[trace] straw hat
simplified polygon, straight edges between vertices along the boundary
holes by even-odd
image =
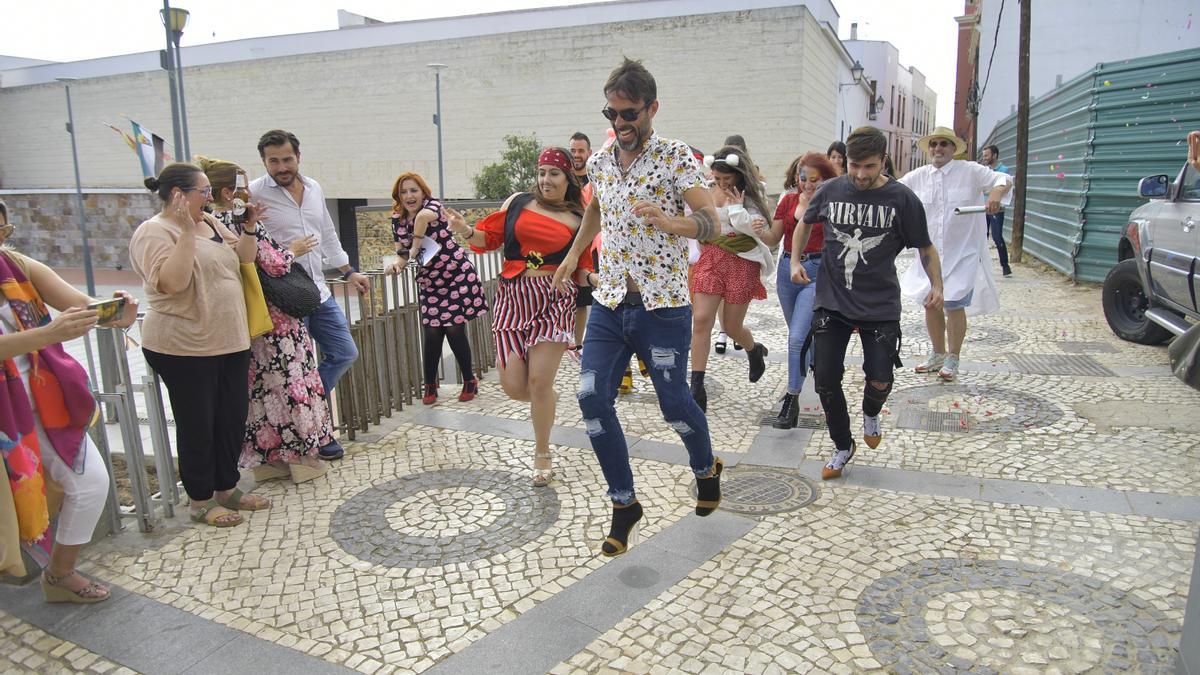
[[[952,141],[956,146],[955,155],[967,152],[967,145],[965,141],[957,136],[953,130],[946,127],[938,126],[931,133],[921,138],[917,141],[918,147],[923,151],[928,153],[929,149],[928,145],[929,141],[935,138],[943,138]]]

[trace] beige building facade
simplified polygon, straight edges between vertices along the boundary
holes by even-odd
[[[642,60],[657,79],[660,103],[655,129],[707,151],[716,150],[727,134],[742,134],[774,193],[780,189],[786,164],[806,150],[823,149],[838,136],[838,96],[867,96],[856,88],[839,92],[839,71],[848,67],[849,57],[836,36],[838,15],[830,0],[793,4],[760,0],[721,2],[648,0],[355,27],[342,30],[186,47],[183,56],[190,143],[193,153],[237,161],[254,176],[264,173],[254,145],[262,131],[277,127],[294,131],[301,140],[302,171],[321,182],[330,200],[386,199],[395,176],[408,169],[422,173],[437,190],[437,169],[433,63],[447,64],[441,75],[446,198],[473,198],[472,178],[484,166],[498,160],[505,134],[535,135],[541,143],[565,145],[572,132],[584,131],[598,148],[605,138],[603,80],[624,55]],[[36,65],[0,71],[0,197],[74,188],[63,88],[54,78],[70,75],[84,192],[139,189],[142,177],[135,155],[105,123],[128,129],[127,116],[172,141],[167,77],[152,53],[73,63]]]

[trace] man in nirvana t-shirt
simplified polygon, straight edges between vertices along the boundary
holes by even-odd
[[[821,473],[824,480],[840,477],[857,449],[851,434],[846,398],[842,388],[845,352],[854,329],[858,329],[864,357],[863,438],[868,447],[877,448],[882,436],[879,414],[892,388],[894,368],[901,365],[899,357],[901,304],[899,284],[894,261],[903,248],[918,248],[922,266],[930,278],[937,281],[925,301],[925,307],[939,309],[942,303],[941,275],[938,254],[930,240],[923,205],[911,190],[883,174],[888,139],[875,127],[859,127],[847,138],[848,174],[825,183],[813,197],[793,236],[807,241],[812,223],[824,222],[825,239],[814,308],[813,326],[815,387],[825,411],[829,435],[836,449]],[[791,273],[794,283],[811,283],[801,263],[793,258]]]

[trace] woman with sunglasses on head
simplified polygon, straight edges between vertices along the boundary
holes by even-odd
[[[447,215],[440,201],[433,199],[429,186],[419,174],[406,172],[397,177],[392,190],[393,205],[392,226],[399,261],[388,268],[388,274],[396,274],[409,264],[417,265],[416,281],[419,291],[420,317],[423,329],[423,366],[424,386],[423,405],[433,405],[438,398],[438,369],[441,362],[443,340],[448,342],[459,366],[464,385],[457,399],[464,402],[476,398],[478,383],[472,364],[471,350],[465,323],[487,311],[482,282],[466,252],[453,237],[447,223]],[[437,251],[422,264],[420,260],[423,245],[436,245]]]
[[[157,177],[146,178],[145,184],[162,201],[162,211],[138,226],[129,244],[132,267],[143,280],[148,306],[142,328],[143,352],[147,363],[165,382],[174,415],[180,476],[189,497],[191,520],[217,527],[231,527],[244,522],[238,511],[269,509],[270,501],[238,490],[238,462],[243,443],[249,400],[247,381],[250,358],[250,341],[239,263],[254,261],[257,249],[257,218],[252,205],[240,238],[202,209],[212,200],[212,188],[206,174],[194,164],[174,163],[165,167]]]
[[[776,275],[777,292],[788,329],[788,383],[777,418],[772,424],[773,428],[786,429],[795,427],[798,417],[798,397],[803,388],[808,368],[812,363],[812,352],[808,340],[811,327],[816,289],[816,274],[820,267],[824,236],[821,222],[814,224],[807,242],[793,241],[793,233],[811,198],[821,184],[837,177],[835,166],[826,156],[811,150],[792,162],[785,177],[785,192],[781,197],[770,227],[760,233],[764,242],[772,247],[782,239],[784,244]],[[803,265],[811,281],[806,284],[793,283],[790,268],[797,263]]]
[[[569,281],[564,289],[552,286],[553,273],[571,248],[582,221],[584,210],[581,188],[573,172],[570,155],[563,148],[544,148],[539,155],[534,193],[517,193],[508,198],[502,208],[470,228],[461,213],[448,208],[450,227],[459,241],[481,253],[503,247],[504,263],[494,303],[492,329],[496,347],[502,387],[512,400],[529,401],[535,436],[533,486],[546,486],[555,476],[549,442],[558,396],[553,384],[565,350],[574,343],[574,307],[578,285],[590,284],[593,264],[590,245],[578,258],[573,284]]]
[[[757,382],[766,370],[767,347],[756,341],[743,323],[750,300],[767,298],[764,284],[774,267],[774,257],[755,231],[753,223],[765,224],[769,207],[749,156],[735,146],[724,146],[716,155],[705,157],[705,164],[711,169],[715,183],[713,191],[721,228],[713,239],[702,241],[700,258],[692,268],[691,287],[693,302],[693,335],[691,343],[691,394],[701,408],[706,411],[707,397],[704,380],[711,343],[709,339],[719,310],[721,314],[721,324],[726,334],[745,347],[749,364],[749,382]]]
[[[319,449],[332,442],[332,420],[312,341],[303,319],[288,315],[268,300],[267,305],[273,329],[251,340],[248,382],[250,400],[239,460],[240,466],[251,469],[257,482],[286,477],[297,483],[315,479],[327,472],[327,466],[318,456]],[[237,236],[249,227],[256,240],[255,265],[267,276],[278,277],[288,273],[295,259],[316,247],[312,237],[294,241],[290,248],[283,247],[267,234],[265,229],[249,220],[256,215],[255,205],[248,202],[250,195],[245,171],[233,162],[198,156],[194,159],[204,171],[213,190],[213,217]],[[245,190],[245,195],[237,196],[238,189]]]
[[[90,542],[109,495],[110,481],[104,460],[86,433],[95,419],[96,407],[84,368],[64,350],[62,344],[86,334],[99,321],[99,311],[87,307],[96,301],[68,284],[51,268],[12,249],[5,243],[15,230],[4,202],[0,202],[0,309],[0,358],[3,362],[3,384],[0,388],[0,431],[6,439],[1,454],[6,477],[0,484],[0,572],[24,577],[21,548],[44,569],[40,583],[46,602],[95,603],[109,598],[109,589],[80,575],[74,568],[82,546]],[[137,317],[137,301],[123,290],[112,295],[124,299],[123,311],[105,318],[107,326],[130,327]],[[49,519],[53,508],[45,487],[56,484],[62,497],[52,544]],[[59,311],[52,320],[48,306]]]

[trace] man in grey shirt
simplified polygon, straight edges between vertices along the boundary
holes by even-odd
[[[359,356],[352,338],[344,312],[324,281],[324,268],[338,268],[342,273],[342,279],[352,283],[361,294],[369,291],[369,280],[349,264],[349,257],[342,247],[331,217],[325,205],[325,198],[319,183],[299,173],[300,154],[298,138],[285,130],[272,130],[263,134],[258,144],[259,153],[268,174],[253,181],[249,187],[255,200],[268,206],[261,220],[270,236],[293,251],[297,261],[317,283],[322,302],[317,311],[305,319],[308,330],[320,348],[322,356],[318,371],[328,397],[340,378]],[[342,458],[344,450],[335,440],[319,450],[320,457],[329,460]]]

